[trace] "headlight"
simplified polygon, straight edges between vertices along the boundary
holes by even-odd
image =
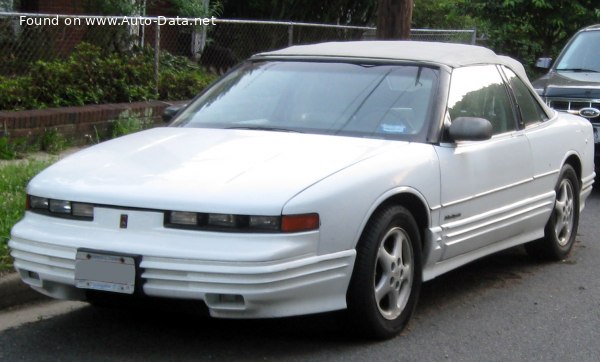
[[[279,230],[281,221],[280,220],[281,218],[277,216],[249,216],[249,226],[252,228],[277,231]]]
[[[27,195],[27,210],[38,213],[57,217],[70,218],[89,221],[93,220],[94,214],[94,206],[88,203],[72,202],[71,201],[45,198],[31,195]]]
[[[233,228],[237,228],[247,226],[247,217],[239,215],[227,214],[208,214],[208,220],[207,224],[210,226],[218,227]]]
[[[53,199],[49,200],[49,210],[51,213],[64,214],[71,214],[71,204],[69,201],[61,200],[56,200]]]
[[[169,223],[173,224],[184,225],[197,226],[198,224],[199,218],[197,213],[189,212],[184,212],[172,211],[169,215]]]
[[[165,214],[165,227],[172,228],[221,231],[240,232],[282,232],[287,233],[311,231],[319,228],[320,224],[319,215],[315,213],[299,215],[267,216],[261,215],[244,215],[213,213],[201,213],[177,211],[167,211]]]

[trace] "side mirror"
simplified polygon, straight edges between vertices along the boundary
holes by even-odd
[[[455,141],[478,141],[490,139],[492,136],[492,125],[490,121],[486,119],[474,117],[459,117],[453,120],[448,130],[450,137]]]
[[[178,112],[186,106],[185,104],[183,105],[175,105],[167,107],[163,112],[162,117],[163,121],[166,123],[171,121]]]
[[[548,69],[551,67],[552,63],[552,58],[549,58],[546,57],[542,58],[538,58],[535,65],[536,67],[544,69]]]

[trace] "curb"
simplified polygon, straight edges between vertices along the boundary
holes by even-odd
[[[6,309],[41,300],[50,300],[50,298],[34,290],[28,285],[22,282],[18,273],[11,273],[4,276],[0,277],[0,311]]]

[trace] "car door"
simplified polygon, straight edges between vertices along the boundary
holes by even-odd
[[[559,126],[553,126],[552,122],[548,123],[549,117],[529,88],[513,71],[506,67],[502,67],[503,71],[514,94],[519,101],[519,112],[524,126],[527,130],[527,137],[531,145],[533,164],[533,174],[534,192],[540,194],[553,192],[557,181],[558,176],[568,150],[568,145],[577,143],[576,139],[582,137],[582,131],[570,132]]]
[[[522,237],[527,228],[528,209],[535,200],[530,200],[532,173],[532,157],[528,140],[523,131],[519,129],[509,91],[497,67],[492,64],[459,68],[453,70],[446,119],[446,126],[458,117],[480,117],[491,121],[494,135],[489,140],[440,143],[436,148],[440,163],[441,175],[441,205],[440,220],[443,249],[442,260],[450,259],[496,243]]]

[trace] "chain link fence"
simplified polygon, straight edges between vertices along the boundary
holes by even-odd
[[[150,47],[157,53],[164,52],[187,57],[218,73],[222,73],[240,61],[256,53],[277,49],[292,45],[331,41],[374,39],[375,28],[302,23],[211,19],[193,19],[157,17],[112,17],[0,13],[0,46],[2,50],[0,57],[0,75],[8,76],[26,73],[31,64],[39,60],[50,60],[67,57],[79,43],[86,42],[99,46],[105,53],[138,51],[145,47]],[[475,43],[475,30],[434,30],[414,29],[411,36],[412,40]]]

